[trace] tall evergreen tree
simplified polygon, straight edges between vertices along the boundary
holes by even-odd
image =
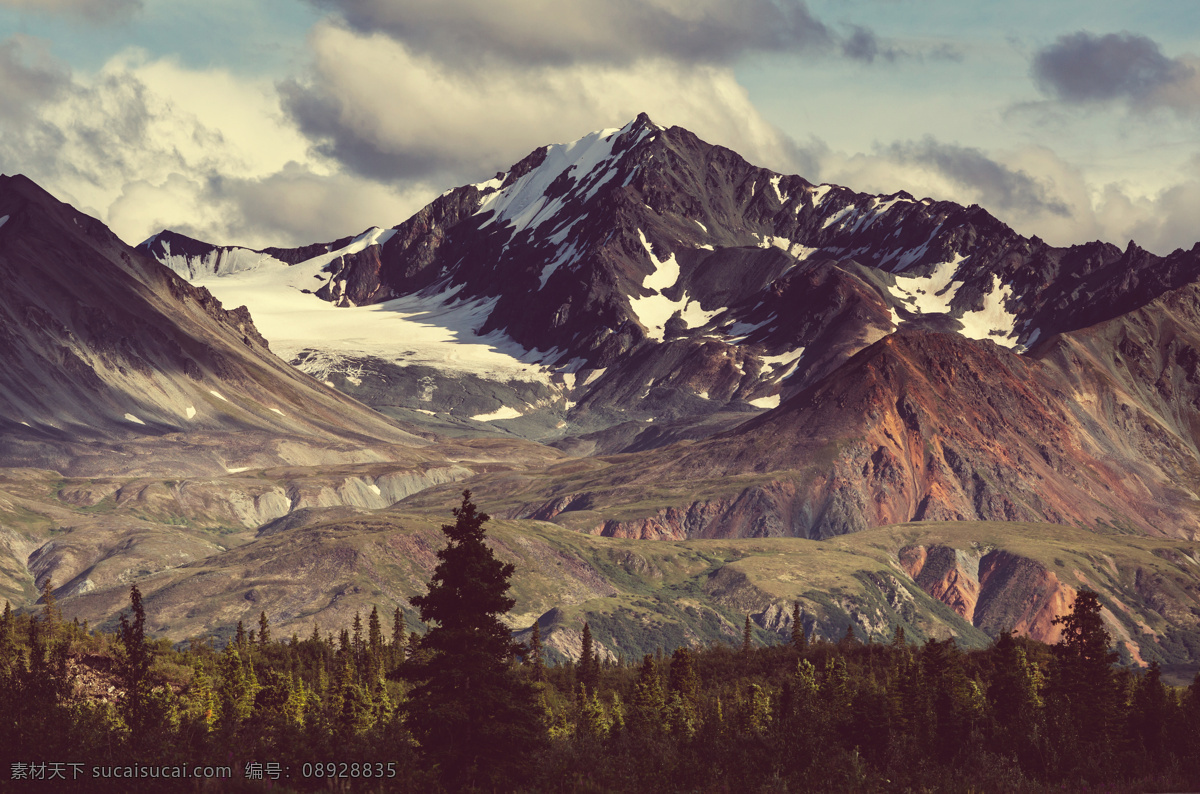
[[[150,685],[151,650],[145,639],[145,613],[140,592],[137,586],[133,584],[130,591],[131,608],[133,615],[132,621],[122,612],[119,622],[119,634],[124,650],[121,671],[126,692],[122,704],[122,715],[130,729],[131,741],[135,749],[141,747],[149,738],[148,734],[151,726]]]
[[[391,643],[392,665],[396,666],[404,663],[406,655],[407,637],[407,629],[405,616],[399,606],[396,606],[393,616],[392,639]]]
[[[653,657],[646,653],[635,684],[628,722],[629,727],[635,734],[647,739],[653,739],[664,733],[667,727],[666,700]]]
[[[1095,780],[1106,773],[1103,766],[1112,755],[1112,742],[1115,737],[1119,695],[1112,666],[1119,656],[1110,650],[1111,638],[1104,626],[1098,594],[1085,588],[1078,593],[1071,612],[1055,619],[1053,624],[1063,626],[1060,642],[1054,646],[1055,662],[1050,684],[1051,704],[1061,721],[1054,733],[1062,754],[1078,764],[1081,773]]]
[[[517,784],[545,735],[536,711],[536,691],[508,665],[515,648],[509,630],[499,618],[516,603],[507,594],[514,566],[500,562],[485,542],[484,523],[490,519],[471,502],[469,491],[464,491],[461,506],[453,510],[457,522],[441,526],[449,543],[438,553],[439,563],[430,582],[428,594],[409,599],[431,627],[407,665],[406,674],[418,682],[409,700],[409,724],[427,758],[437,763],[445,784],[452,789],[476,787],[507,788]]]
[[[259,622],[258,641],[261,647],[269,644],[271,636],[269,626],[269,622],[265,611],[260,611]]]
[[[11,667],[17,658],[16,631],[16,622],[12,610],[10,602],[6,600],[3,612],[0,616],[0,675],[5,674]]]
[[[383,650],[383,639],[381,622],[377,606],[374,605],[368,619],[368,633],[367,646],[370,653],[378,655]]]
[[[808,643],[803,624],[802,615],[799,602],[794,602],[792,615],[791,643],[793,648],[800,652],[804,652],[807,648]]]
[[[360,612],[356,611],[353,622],[353,652],[356,659],[360,660],[364,657],[365,647],[363,632],[363,625]]]
[[[62,612],[54,593],[52,578],[48,576],[43,586],[41,599],[43,603],[43,619],[48,629],[47,635],[51,643],[57,635],[58,629],[62,622]]]
[[[578,680],[588,694],[595,694],[599,681],[599,662],[589,624],[585,621],[582,634],[581,653],[578,665]]]
[[[249,718],[252,712],[256,689],[254,683],[247,674],[245,663],[241,658],[235,643],[230,643],[225,646],[219,665],[220,681],[215,695],[219,706],[219,717],[217,723],[220,730],[228,736],[234,734],[239,726]]]
[[[745,618],[741,651],[744,653],[748,653],[752,648],[752,635],[751,620],[748,613]]]
[[[1034,751],[1040,733],[1039,716],[1041,706],[1036,675],[1025,654],[1013,638],[1011,632],[1002,632],[995,644],[993,656],[995,668],[986,694],[994,724],[992,741],[1000,753],[1028,759]]]
[[[681,645],[674,652],[670,663],[669,680],[669,688],[672,709],[671,720],[677,733],[689,737],[694,735],[699,726],[700,704],[700,681],[694,667],[692,650]]]
[[[538,682],[544,682],[546,678],[545,662],[543,654],[539,623],[536,619],[532,627],[528,659],[534,670],[534,680]]]

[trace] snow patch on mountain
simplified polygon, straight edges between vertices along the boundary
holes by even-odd
[[[1,216],[0,217],[0,227],[4,227],[2,226],[9,220],[10,216],[6,214],[7,215]]]
[[[710,310],[703,309],[698,301],[690,297],[686,292],[676,301],[661,293],[675,285],[680,275],[680,267],[673,253],[662,260],[655,256],[651,245],[643,232],[638,230],[639,237],[655,270],[642,281],[642,288],[654,290],[655,294],[630,298],[630,307],[637,319],[647,330],[649,336],[656,341],[663,341],[667,322],[677,311],[688,328],[695,328],[704,325],[727,307],[721,307]]]
[[[772,356],[768,355],[759,356],[765,369],[770,368],[774,371],[772,378],[783,380],[791,376],[798,367],[806,348],[801,347],[781,354]]]
[[[888,289],[894,297],[909,305],[909,309],[919,314],[942,313],[950,311],[950,304],[963,282],[951,281],[960,264],[967,258],[957,254],[952,260],[938,264],[929,276],[895,276],[896,285]]]
[[[974,339],[989,339],[1005,347],[1013,348],[1017,344],[1015,330],[1016,316],[1008,311],[1005,305],[1012,298],[1012,286],[1008,284],[1001,286],[999,276],[993,273],[992,290],[984,296],[984,306],[981,310],[965,313],[960,319],[963,327],[961,335]]]
[[[504,406],[490,413],[480,414],[472,416],[471,419],[477,421],[494,421],[517,418],[523,415],[522,412],[508,406]]]
[[[698,328],[708,324],[715,316],[726,310],[725,307],[709,310],[702,309],[699,301],[693,299],[686,301],[686,305],[680,310],[681,314],[681,318],[686,324],[688,328]]]
[[[770,183],[774,190],[781,204],[786,204],[787,199],[781,191],[780,188],[780,183],[783,177],[781,175],[770,178]]]
[[[464,300],[455,298],[464,285],[450,288],[443,282],[427,291],[368,306],[338,307],[310,293],[322,271],[334,258],[385,243],[395,230],[372,228],[342,248],[289,267],[241,271],[197,279],[193,283],[205,287],[226,306],[247,306],[259,330],[279,357],[292,362],[302,351],[311,355],[299,368],[323,380],[352,358],[375,357],[404,365],[429,365],[447,371],[503,380],[548,381],[548,374],[520,358],[531,353],[498,331],[483,338],[478,333],[499,298]]]

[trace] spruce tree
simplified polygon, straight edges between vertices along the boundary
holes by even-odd
[[[150,691],[150,669],[152,661],[151,651],[145,640],[145,613],[140,592],[134,584],[129,592],[133,617],[131,622],[123,612],[119,621],[119,634],[124,650],[121,672],[126,692],[121,704],[122,715],[130,730],[130,738],[135,750],[147,741],[151,720],[149,699]]]
[[[538,682],[544,682],[546,678],[545,664],[541,639],[539,623],[535,620],[532,629],[528,658],[534,669],[534,680]]]
[[[599,678],[599,662],[589,624],[585,621],[583,629],[581,648],[578,670],[578,681],[584,688],[587,694],[594,694],[597,690]]]
[[[742,646],[740,650],[744,653],[748,653],[752,647],[752,637],[751,620],[748,613],[745,618]]]
[[[1034,672],[1023,651],[1014,640],[1011,631],[1005,631],[996,641],[993,654],[995,669],[986,693],[994,726],[992,740],[998,751],[1006,755],[1016,755],[1025,760],[1033,753],[1039,731],[1040,701]]]
[[[807,650],[807,639],[803,624],[802,615],[799,602],[794,602],[792,616],[791,643],[794,649],[801,653]]]
[[[270,641],[270,634],[268,618],[265,611],[260,611],[259,622],[258,641],[261,646],[266,646]]]
[[[48,577],[43,586],[41,599],[43,603],[43,619],[48,629],[48,639],[52,644],[57,635],[59,626],[62,622],[62,612],[54,593],[52,577]]]
[[[672,696],[672,707],[671,720],[677,733],[689,737],[693,736],[699,727],[700,701],[700,681],[693,664],[693,653],[689,648],[682,646],[674,651],[670,664],[669,679],[669,690]]]
[[[1110,758],[1117,718],[1119,696],[1112,666],[1119,656],[1110,650],[1111,638],[1104,626],[1098,594],[1085,589],[1079,591],[1070,613],[1057,618],[1052,622],[1063,627],[1060,642],[1054,646],[1055,663],[1050,682],[1050,698],[1055,711],[1066,720],[1054,737],[1059,742],[1063,753],[1077,762],[1082,773],[1092,778],[1105,773],[1097,766]]]
[[[356,611],[353,622],[353,650],[355,659],[361,661],[364,655],[365,647],[363,633],[363,626],[360,612]]]
[[[391,644],[392,660],[393,667],[404,663],[406,655],[407,633],[406,619],[400,607],[396,607],[393,616],[392,640]]]
[[[854,631],[853,623],[848,624],[848,625],[845,633],[839,642],[839,648],[844,651],[845,651],[858,645],[858,641]]]
[[[629,729],[640,739],[654,739],[665,733],[667,727],[666,714],[666,700],[653,657],[646,653],[635,684],[628,720]]]
[[[374,605],[368,619],[368,629],[364,660],[361,667],[361,672],[366,681],[366,685],[373,690],[377,679],[383,674],[384,661],[383,656],[384,645],[380,619],[377,607]]]
[[[15,621],[10,602],[6,600],[3,612],[0,616],[0,676],[8,673],[17,657],[17,651],[15,625]]]
[[[369,652],[376,655],[380,653],[383,647],[383,638],[380,618],[377,606],[374,605],[368,619],[368,637],[367,644]]]
[[[438,552],[439,563],[430,582],[428,594],[410,599],[430,628],[406,666],[406,675],[418,682],[410,696],[408,724],[427,757],[438,765],[445,785],[454,791],[469,788],[510,788],[527,772],[531,753],[535,752],[546,736],[538,718],[536,691],[508,665],[515,649],[509,630],[499,618],[516,603],[507,594],[514,566],[500,562],[485,542],[484,523],[490,519],[472,504],[469,491],[464,491],[461,506],[453,511],[457,522],[441,526],[449,544]]]

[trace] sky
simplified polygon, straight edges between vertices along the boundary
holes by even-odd
[[[1130,239],[1159,255],[1200,241],[1200,0],[1151,0],[1098,3],[1093,0],[807,0],[237,0],[0,0],[0,174],[24,173],[58,197],[101,219],[132,245],[166,227],[215,243],[257,246],[317,243],[402,221],[448,188],[490,178],[541,145],[570,141],[598,129],[621,126],[643,111],[662,126],[679,125],[768,169],[873,193],[896,192],[981,205],[1020,232],[1063,246],[1098,239],[1124,247]]]

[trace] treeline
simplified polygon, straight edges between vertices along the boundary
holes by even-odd
[[[49,589],[40,613],[0,615],[0,778],[12,778],[15,765],[51,762],[82,764],[233,765],[238,775],[219,790],[308,790],[329,787],[333,775],[344,788],[393,791],[903,791],[1194,790],[1200,787],[1200,674],[1188,689],[1166,686],[1155,664],[1143,674],[1115,667],[1095,594],[1084,591],[1062,623],[1063,640],[1053,647],[1005,634],[987,650],[962,652],[951,639],[910,645],[900,630],[889,644],[862,643],[849,634],[837,643],[809,640],[799,628],[786,646],[754,647],[748,630],[740,647],[677,648],[630,663],[602,661],[586,624],[581,659],[573,663],[546,665],[537,626],[529,646],[516,646],[497,617],[512,608],[505,591],[513,569],[496,561],[483,541],[484,520],[465,496],[428,594],[412,601],[431,628],[423,637],[409,632],[402,612],[373,612],[332,634],[277,637],[265,613],[220,650],[202,642],[180,651],[147,637],[140,592],[131,588],[131,608],[114,635],[63,621]],[[157,780],[143,788],[168,791],[170,782]]]

